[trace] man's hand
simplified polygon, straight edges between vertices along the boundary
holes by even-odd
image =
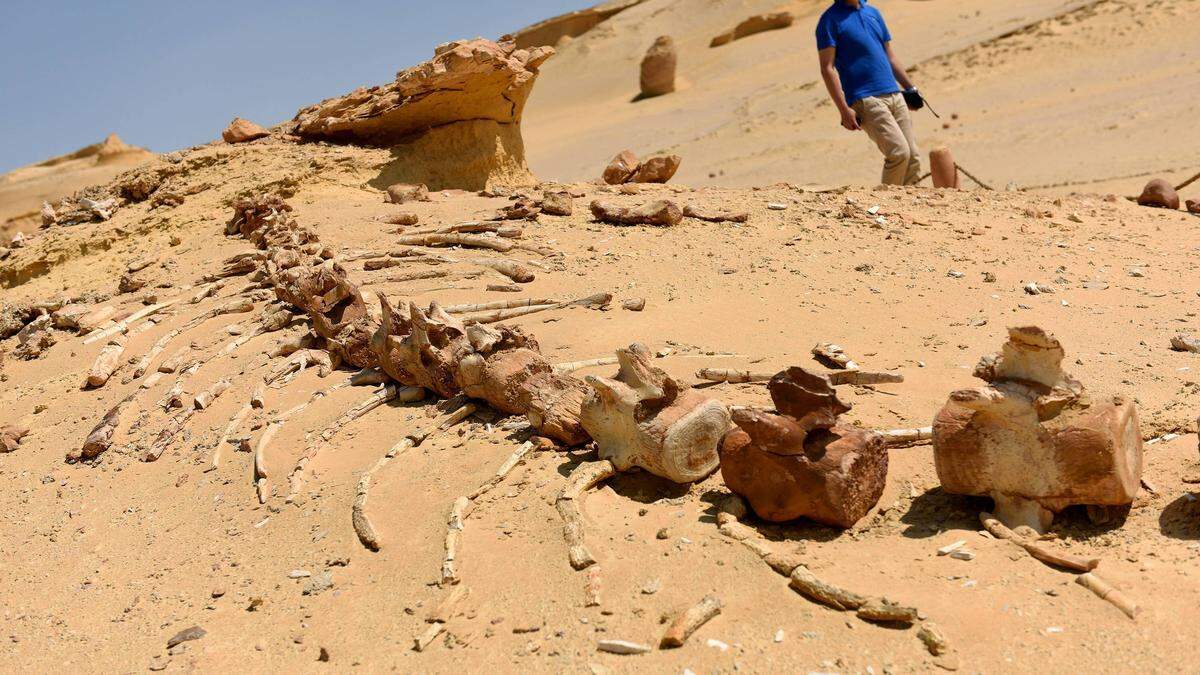
[[[862,129],[859,123],[857,114],[852,108],[844,108],[841,113],[841,123],[844,128],[850,131],[857,131]]]

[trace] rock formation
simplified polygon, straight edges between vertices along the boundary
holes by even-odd
[[[838,423],[838,416],[851,408],[839,400],[829,378],[795,367],[775,375],[768,385],[777,413],[741,408],[732,415],[737,427],[726,434],[720,448],[722,477],[731,490],[744,497],[759,517],[772,522],[783,522],[803,517],[832,526],[850,527],[867,514],[880,498],[886,484],[888,453],[884,437],[874,432]]]
[[[619,185],[627,183],[667,183],[677,171],[682,161],[678,155],[670,155],[651,158],[641,163],[635,153],[629,150],[624,150],[612,159],[602,174],[603,181],[610,185]]]
[[[646,0],[611,0],[595,6],[556,16],[529,26],[504,38],[515,43],[517,49],[527,49],[544,46],[556,46],[564,37],[571,38],[580,36],[604,21],[621,12],[640,4]]]
[[[555,52],[550,48],[519,49],[512,43],[496,43],[482,39],[440,45],[431,60],[398,73],[394,83],[359,90],[300,110],[295,117],[294,132],[305,139],[390,147],[396,159],[380,176],[388,184],[400,182],[426,185],[433,190],[453,188],[475,190],[535,184],[527,166],[520,127],[524,105],[536,79],[539,66]]]
[[[1170,183],[1163,179],[1157,178],[1148,182],[1137,201],[1139,205],[1177,210],[1180,205],[1180,200],[1176,191]]]
[[[673,202],[665,200],[658,200],[636,207],[628,207],[604,200],[595,200],[590,204],[590,209],[595,219],[601,222],[622,225],[637,225],[674,226],[682,222],[683,214],[679,206]]]
[[[789,12],[779,12],[775,13],[756,15],[748,18],[740,23],[733,29],[713,38],[709,47],[717,47],[765,31],[788,28],[794,23],[794,16]]]
[[[933,428],[934,458],[943,489],[950,493],[993,497],[997,515],[1009,528],[1026,525],[1043,532],[1057,512],[1071,505],[1114,506],[1130,505],[1138,489],[1142,467],[1142,442],[1137,412],[1132,400],[1120,396],[1091,398],[1080,384],[1061,370],[1064,348],[1050,335],[1035,327],[1012,328],[1002,353],[981,359],[974,375],[988,383],[984,388],[957,390],[936,417]]]
[[[269,132],[258,124],[236,116],[222,132],[222,139],[227,143],[233,144],[247,142],[269,136]]]
[[[660,36],[647,51],[640,65],[640,89],[642,97],[651,97],[663,95],[675,91],[675,81],[677,58],[675,44],[670,36]]]

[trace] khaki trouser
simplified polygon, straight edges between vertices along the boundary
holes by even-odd
[[[901,94],[864,98],[854,103],[852,107],[859,117],[860,125],[883,153],[885,158],[882,180],[883,184],[907,185],[917,183],[921,170],[920,155],[913,132],[909,111]]]

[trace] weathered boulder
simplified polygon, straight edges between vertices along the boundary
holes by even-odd
[[[1163,179],[1157,178],[1148,182],[1137,201],[1138,205],[1177,210],[1180,205],[1180,200],[1176,191],[1170,183]]]
[[[619,185],[627,182],[632,177],[639,167],[640,163],[636,155],[631,150],[624,150],[613,158],[603,172],[602,178],[608,185]]]
[[[222,132],[222,139],[227,143],[233,144],[247,142],[269,136],[269,132],[258,124],[236,116]]]
[[[741,22],[733,29],[715,37],[710,43],[710,47],[717,47],[765,31],[788,28],[794,23],[794,16],[789,12],[777,12],[752,16]]]
[[[651,97],[663,95],[675,91],[675,81],[677,61],[677,54],[674,42],[670,36],[659,36],[646,53],[640,65],[640,88],[642,97]]]
[[[397,183],[389,186],[386,190],[389,202],[396,204],[403,204],[410,201],[429,201],[428,188],[423,184],[414,185],[405,183]]]
[[[631,178],[629,182],[646,183],[666,183],[674,176],[681,162],[681,158],[675,154],[670,156],[655,157],[647,160],[641,164]]]
[[[1060,369],[1065,352],[1058,341],[1038,327],[1011,328],[1001,354],[983,357],[974,374],[988,384],[982,388],[954,391],[933,424],[934,460],[943,489],[948,493],[993,497],[998,518],[1010,527],[1026,525],[1043,532],[1057,512],[1071,505],[1117,507],[1130,505],[1138,491],[1142,467],[1142,440],[1136,408],[1130,399],[1117,396],[1091,398],[1080,384]]]
[[[872,509],[884,491],[888,466],[888,453],[885,440],[880,434],[838,423],[838,416],[851,408],[839,400],[828,377],[811,373],[801,368],[791,368],[774,376],[768,387],[777,409],[775,413],[747,408],[735,411],[732,420],[737,426],[726,434],[720,447],[721,475],[730,489],[745,498],[759,518],[773,522],[784,522],[803,517],[821,523],[844,528],[852,526]]]
[[[427,185],[434,190],[454,188],[479,191],[497,186],[515,186],[535,183],[526,163],[520,125],[524,105],[537,77],[539,66],[555,52],[550,48],[519,49],[513,44],[477,39],[440,45],[431,60],[400,72],[392,84],[360,89],[300,110],[295,117],[295,133],[306,139],[391,147],[396,160],[384,169],[381,180]]]

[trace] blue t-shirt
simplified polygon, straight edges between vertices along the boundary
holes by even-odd
[[[817,25],[816,34],[818,50],[835,47],[835,63],[848,105],[867,97],[886,95],[901,91],[893,72],[884,47],[892,38],[881,13],[864,0],[860,0],[860,8],[856,10],[841,0],[835,0],[834,4],[823,13]]]

